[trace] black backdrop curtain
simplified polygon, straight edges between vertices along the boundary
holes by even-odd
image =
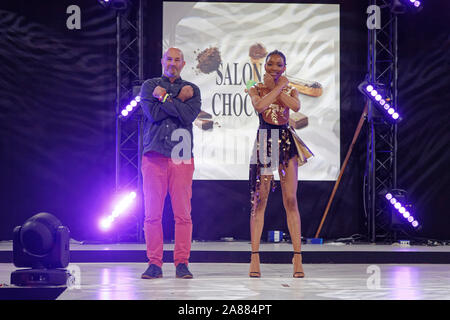
[[[115,111],[115,13],[100,6],[96,0],[62,1],[7,1],[0,3],[0,152],[0,240],[12,239],[12,229],[34,214],[44,211],[56,215],[70,228],[72,237],[79,241],[103,238],[97,227],[98,217],[104,213],[114,191]],[[423,11],[416,15],[406,14],[399,17],[399,108],[405,120],[399,125],[398,177],[400,186],[408,191],[416,209],[416,215],[423,227],[418,236],[439,239],[450,239],[449,215],[446,209],[446,193],[450,189],[447,168],[449,157],[448,135],[449,65],[448,13],[450,8],[447,1],[428,1]],[[225,237],[249,239],[249,201],[248,184],[244,181],[194,181],[192,205],[195,240],[215,240]],[[365,76],[367,51],[366,1],[341,1],[341,160],[345,157],[364,106],[364,100],[356,88]],[[366,138],[364,128],[351,157],[321,234],[328,239],[366,233],[362,196],[362,180],[364,172]],[[335,182],[301,181],[298,193],[303,237],[314,236]],[[160,76],[162,2],[149,0],[145,26],[147,36],[145,66],[146,77]],[[287,230],[280,188],[270,195],[266,216],[265,230]],[[73,4],[79,5],[82,15],[82,30],[68,30],[66,26],[66,8]],[[173,226],[170,202],[167,198],[164,219],[165,239],[173,239]]]

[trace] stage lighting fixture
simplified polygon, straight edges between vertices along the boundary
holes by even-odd
[[[405,3],[410,6],[410,7],[415,9],[418,10],[422,9],[423,5],[422,7],[422,2],[418,0],[401,0]]]
[[[399,0],[393,0],[391,4],[391,9],[392,13],[397,14],[402,14],[406,12],[406,8],[404,4]]]
[[[383,96],[382,90],[379,87],[381,86],[374,84],[370,83],[367,81],[363,81],[358,87],[361,93],[362,93],[367,97],[372,100],[379,110],[381,110],[384,115],[391,121],[396,122],[403,120],[392,105],[389,98]]]
[[[128,0],[98,0],[99,3],[106,8],[109,8],[117,10],[125,10],[128,6]]]
[[[17,270],[11,273],[11,284],[21,286],[44,285],[65,285],[70,275],[65,268],[69,263],[69,249],[70,233],[67,227],[63,226],[58,218],[48,213],[43,212],[35,215],[30,218],[21,226],[14,227],[13,236],[13,262],[16,267],[29,269]]]
[[[125,108],[124,107],[120,113],[119,117],[124,118],[128,118],[136,109],[136,108],[141,100],[139,95],[138,94]]]
[[[411,214],[408,210],[408,206],[404,203],[404,199],[405,199],[404,195],[394,191],[386,192],[384,196],[390,205],[393,212],[398,216],[403,218],[410,223],[412,227],[417,228],[419,227],[419,223]]]
[[[122,197],[119,202],[115,205],[114,209],[110,215],[101,219],[99,224],[101,229],[106,231],[110,229],[114,221],[120,216],[127,212],[127,211],[133,203],[133,202],[136,197],[136,192],[133,191]]]
[[[391,4],[391,9],[392,13],[397,14],[402,14],[406,12],[408,10],[413,12],[417,12],[421,10],[423,7],[422,1],[418,0],[393,0]]]

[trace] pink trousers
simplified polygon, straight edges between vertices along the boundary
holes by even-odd
[[[189,163],[182,162],[176,164],[172,159],[155,152],[148,152],[142,158],[143,189],[145,210],[144,229],[149,264],[154,264],[161,267],[163,263],[163,239],[162,216],[166,194],[169,192],[171,200],[175,223],[175,233],[174,264],[185,263],[187,266],[190,254],[192,235],[191,205],[192,189],[192,181],[194,169],[194,162],[191,158]]]

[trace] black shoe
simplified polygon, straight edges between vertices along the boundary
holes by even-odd
[[[176,267],[176,278],[190,279],[194,277],[193,276],[191,272],[188,269],[187,265],[183,263],[179,263]]]
[[[160,278],[163,276],[162,273],[162,269],[158,266],[154,264],[151,264],[147,269],[141,276],[142,279],[153,279]]]

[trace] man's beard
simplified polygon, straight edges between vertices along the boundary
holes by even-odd
[[[166,75],[170,77],[174,77],[178,76],[178,70],[174,67],[170,67],[172,68],[167,68],[165,74],[166,72]]]

